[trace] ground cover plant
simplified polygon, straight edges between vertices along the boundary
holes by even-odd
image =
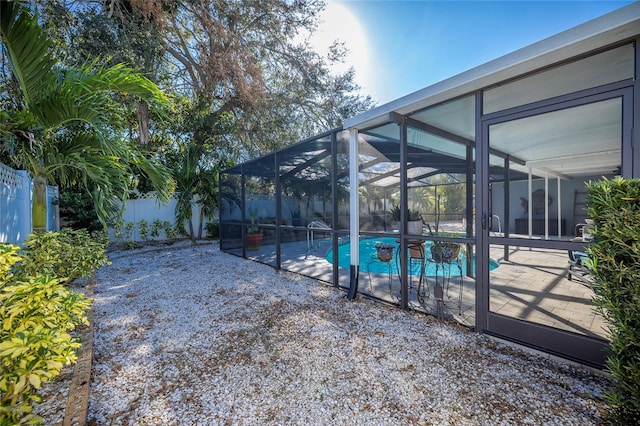
[[[107,263],[103,241],[94,239],[85,231],[61,231],[30,235],[23,250],[18,245],[0,244],[0,425],[41,423],[41,419],[31,413],[34,403],[42,402],[38,391],[43,383],[59,375],[63,367],[76,361],[80,342],[69,333],[80,324],[88,324],[86,312],[90,307],[90,302],[82,293],[71,291],[66,284],[72,280],[88,276],[95,269]]]

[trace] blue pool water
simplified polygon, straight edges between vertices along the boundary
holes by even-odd
[[[360,263],[360,271],[385,274],[389,272],[389,266],[391,266],[391,272],[397,275],[399,266],[397,259],[397,249],[399,244],[394,237],[385,237],[383,238],[370,238],[360,239],[359,247]],[[389,263],[378,261],[376,253],[375,243],[395,244],[394,255]],[[340,267],[350,269],[350,245],[348,242],[338,246],[338,263]],[[436,276],[436,263],[427,261],[425,265],[425,275],[430,276]],[[458,258],[462,271],[462,275],[466,274],[466,270],[467,264],[465,254],[461,253]],[[414,261],[411,265],[409,273],[415,275],[420,274],[420,262]],[[496,261],[490,258],[490,270],[496,269],[500,264]],[[331,264],[333,261],[333,251],[329,250],[327,254],[326,258]],[[430,253],[430,248],[431,242],[427,241],[425,249],[426,253]],[[472,269],[475,274],[475,256],[472,260]]]

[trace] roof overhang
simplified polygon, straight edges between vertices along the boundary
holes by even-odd
[[[389,122],[389,114],[393,112],[405,115],[448,100],[480,90],[558,63],[632,39],[640,35],[640,3],[634,3],[538,42],[425,88],[344,121],[343,126],[346,130],[353,128],[360,130],[369,128]]]

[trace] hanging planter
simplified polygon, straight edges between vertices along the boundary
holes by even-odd
[[[435,262],[442,263],[447,263],[457,259],[459,255],[460,251],[460,245],[456,243],[448,242],[439,242],[435,241],[431,247],[431,254],[432,258]]]
[[[392,244],[380,243],[376,243],[375,246],[377,252],[377,256],[380,261],[385,262],[389,262],[393,257],[393,252],[396,246]]]

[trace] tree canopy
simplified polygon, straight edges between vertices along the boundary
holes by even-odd
[[[150,173],[149,161],[163,163],[176,182],[188,182],[196,173],[204,177],[224,167],[255,157],[341,125],[343,120],[374,106],[369,96],[360,95],[353,70],[337,74],[332,72],[333,65],[343,60],[345,51],[338,41],[325,56],[312,49],[309,41],[325,3],[317,0],[82,0],[30,0],[20,2],[34,14],[46,40],[33,55],[51,81],[79,83],[85,90],[83,99],[102,100],[101,119],[106,125],[92,128],[100,136],[100,149],[121,147],[133,155],[126,160],[132,166],[123,173],[138,190],[152,190],[159,179]],[[144,97],[139,93],[115,90],[107,93],[95,85],[86,84],[84,79],[118,71],[139,75],[163,91]],[[79,156],[89,141],[82,125],[66,126],[64,131],[44,132],[39,138],[56,135],[47,146],[52,152],[33,152],[38,161],[64,147]],[[0,93],[4,111],[21,111],[20,106],[30,95],[4,56],[2,62]],[[96,193],[96,181],[83,181],[81,177],[104,168],[96,159],[95,167],[72,175],[69,168],[56,168],[55,182],[62,186],[87,182],[89,192]],[[24,164],[12,155],[6,143],[1,158],[13,165]],[[162,116],[163,108],[157,108],[159,99],[172,102],[170,115]],[[212,187],[195,193],[215,204]],[[26,148],[30,140],[15,132],[9,133]],[[58,98],[59,92],[36,91],[50,100]],[[122,158],[123,150],[110,153]],[[32,120],[34,116],[26,114],[22,120]]]
[[[360,94],[352,70],[339,74],[331,73],[332,65],[342,61],[345,53],[338,42],[325,57],[311,48],[308,37],[315,31],[324,2],[315,0],[240,0],[229,1],[217,0],[101,0],[78,2],[58,0],[39,0],[35,3],[59,45],[69,45],[72,51],[65,55],[66,60],[81,64],[89,58],[109,56],[141,71],[179,101],[179,107],[168,127],[151,129],[150,145],[172,144],[179,140],[198,144],[209,143],[217,158],[237,161],[256,156],[341,125],[342,120],[373,107],[371,99]],[[132,136],[138,137],[145,125],[144,110],[137,107],[131,109]],[[230,114],[232,125],[228,126],[228,117],[221,114]]]
[[[27,169],[35,179],[34,198],[34,228],[44,228],[46,208],[44,201],[45,182],[48,178],[63,187],[78,186],[91,195],[99,218],[106,225],[112,210],[127,194],[132,176],[143,175],[149,180],[162,199],[167,199],[173,185],[166,168],[152,157],[148,157],[122,137],[121,115],[126,104],[120,101],[127,98],[145,100],[156,110],[169,108],[169,99],[153,82],[122,64],[100,64],[95,59],[74,67],[61,65],[51,53],[51,42],[31,13],[16,2],[1,2],[0,7],[0,39],[2,43],[2,72],[0,76],[0,148],[12,166]]]

